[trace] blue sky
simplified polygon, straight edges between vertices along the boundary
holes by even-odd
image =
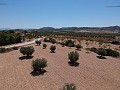
[[[75,26],[79,27],[88,26],[95,27],[116,25],[120,25],[120,8],[118,7],[106,7],[104,6],[120,5],[120,0],[0,0],[0,3],[5,3],[8,5],[0,5],[0,28],[33,28],[50,27],[77,27]]]

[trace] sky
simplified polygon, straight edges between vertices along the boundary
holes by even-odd
[[[93,27],[112,26],[116,25],[120,26],[120,7],[106,7],[109,6],[116,6],[114,5],[120,6],[120,0],[0,0],[0,3],[6,3],[6,5],[0,5],[0,28],[32,28],[51,27],[59,28],[62,27]]]

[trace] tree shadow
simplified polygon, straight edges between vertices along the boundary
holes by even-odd
[[[97,58],[102,59],[107,59],[107,58],[103,56],[101,57],[102,56],[97,56]]]
[[[55,51],[50,51],[50,53],[55,53]]]
[[[69,61],[68,60],[68,64],[71,66],[78,67],[79,65],[79,63],[77,62],[73,63]]]
[[[29,59],[32,59],[34,57],[32,56],[22,56],[18,58],[21,60],[27,59],[25,60]]]
[[[33,76],[45,75],[43,74],[47,72],[47,71],[43,69],[40,71],[33,70],[30,74]]]

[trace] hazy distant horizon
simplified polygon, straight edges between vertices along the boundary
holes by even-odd
[[[0,28],[33,28],[52,27],[58,28],[63,27],[101,27],[116,26],[116,25],[120,26],[120,8],[118,7],[120,3],[120,0],[99,0],[101,1],[95,0],[53,0],[1,0],[0,3],[4,3],[7,5],[0,5]]]

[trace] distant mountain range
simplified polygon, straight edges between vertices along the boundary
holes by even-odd
[[[39,29],[16,29],[4,28],[0,28],[0,30],[29,30],[42,31],[83,31],[96,32],[102,32],[100,31],[105,32],[109,32],[120,33],[120,26],[111,26],[107,27],[64,27],[60,28],[48,27],[43,27]]]
[[[105,32],[112,32],[119,33],[120,31],[120,26],[111,26],[109,27],[67,27],[57,28],[49,27],[45,27],[38,29],[34,29],[32,30],[43,31],[84,31],[97,32],[97,31],[102,32],[100,31]]]

